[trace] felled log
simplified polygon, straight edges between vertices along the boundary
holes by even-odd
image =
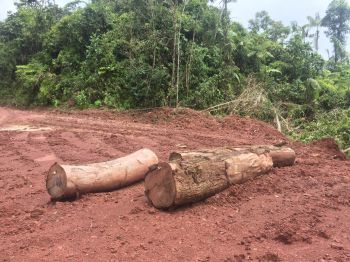
[[[295,154],[292,149],[284,148],[278,148],[267,146],[258,146],[248,147],[236,148],[220,148],[196,151],[192,152],[172,152],[169,158],[169,163],[163,162],[154,167],[145,177],[145,193],[150,203],[157,208],[164,209],[171,207],[199,201],[220,192],[234,184],[242,183],[259,175],[264,174],[270,171],[274,165],[278,166],[293,165],[295,158]]]
[[[293,149],[286,147],[279,147],[268,145],[258,145],[256,146],[227,147],[221,148],[207,149],[196,151],[172,152],[169,158],[170,161],[178,159],[187,160],[187,161],[192,158],[196,158],[197,155],[202,156],[206,156],[210,157],[214,155],[227,154],[231,152],[246,152],[258,154],[266,154],[270,155],[273,161],[273,166],[276,167],[292,166],[294,164],[296,157],[295,151]]]
[[[46,188],[52,199],[56,200],[58,199],[69,198],[81,193],[109,191],[120,188],[143,179],[151,166],[158,164],[158,159],[155,153],[149,149],[142,149],[127,156],[106,162],[83,165],[62,165],[55,163],[49,170],[46,180]]]

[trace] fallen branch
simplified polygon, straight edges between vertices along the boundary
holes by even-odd
[[[343,153],[347,153],[350,152],[350,148],[346,148],[348,149],[342,150]]]
[[[210,107],[201,111],[206,112],[208,112],[212,111],[217,110],[222,107],[228,106],[228,105],[233,103],[236,101],[235,100],[231,101],[223,103]]]
[[[282,129],[278,114],[277,113],[276,109],[275,111],[275,119],[277,127],[277,130],[280,132],[282,132]]]

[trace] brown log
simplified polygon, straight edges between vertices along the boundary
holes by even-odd
[[[169,163],[161,163],[147,174],[145,180],[145,193],[151,204],[157,208],[163,209],[188,203],[195,202],[213,195],[225,189],[233,184],[242,183],[259,175],[266,173],[272,169],[273,165],[273,160],[269,150],[253,149],[251,147],[238,149],[228,148],[220,148],[190,152],[185,152],[179,153],[175,152],[171,154]]]
[[[272,169],[273,165],[273,160],[269,154],[265,153],[259,155],[254,153],[240,153],[237,155],[229,158],[225,160],[225,166],[226,172],[230,185],[242,183],[248,180],[253,179],[259,175],[266,174]]]
[[[158,159],[155,153],[148,149],[142,149],[124,157],[116,159],[111,161],[91,164],[74,166],[72,165],[62,165],[55,163],[49,170],[46,180],[46,188],[51,197],[56,200],[75,196],[82,193],[109,191],[120,188],[143,179],[150,167],[158,164]]]
[[[257,146],[252,146],[230,147],[218,148],[210,149],[206,149],[198,151],[194,151],[174,152],[170,154],[169,160],[172,161],[178,159],[186,160],[188,161],[193,158],[197,158],[197,155],[202,156],[212,157],[214,155],[228,154],[231,152],[248,152],[256,154],[269,154],[272,158],[274,167],[278,167],[291,166],[294,164],[296,157],[295,151],[293,149],[286,147],[279,147],[268,145],[259,145]]]

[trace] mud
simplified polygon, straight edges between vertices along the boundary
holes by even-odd
[[[234,116],[215,118],[195,111],[163,109],[122,113],[99,110],[73,111],[69,112],[46,110],[23,111],[0,107],[0,261],[350,261],[350,163],[339,150],[333,140],[327,139],[307,145],[291,141],[267,124],[251,119]],[[233,186],[227,190],[202,202],[164,213],[149,206],[144,196],[142,183],[113,192],[84,195],[74,201],[52,203],[45,189],[45,175],[50,165],[56,161],[67,164],[90,163],[120,157],[143,147],[148,147],[156,152],[162,160],[166,160],[169,152],[180,148],[195,149],[216,146],[254,144],[275,144],[285,140],[298,154],[296,166],[274,169],[272,173],[241,185]],[[25,128],[5,128],[13,126]]]

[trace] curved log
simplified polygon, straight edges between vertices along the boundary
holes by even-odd
[[[158,164],[158,159],[155,153],[149,149],[142,149],[124,157],[116,159],[111,161],[84,165],[79,165],[75,166],[71,165],[62,165],[55,163],[49,170],[46,180],[46,188],[52,199],[59,199],[72,197],[82,193],[109,191],[117,189],[143,179],[151,166]]]

